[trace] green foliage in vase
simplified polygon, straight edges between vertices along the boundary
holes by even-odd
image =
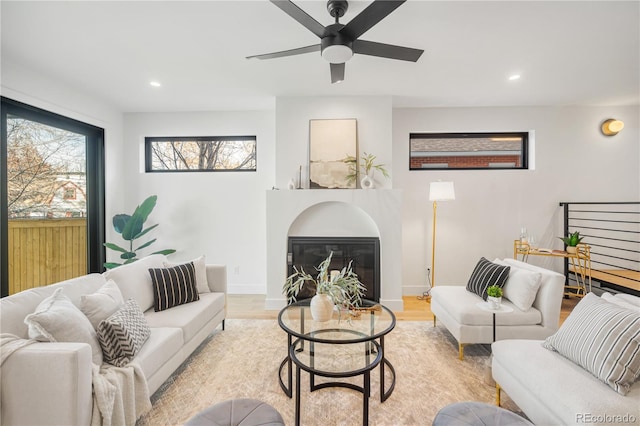
[[[377,157],[372,154],[365,153],[361,158],[360,169],[360,175],[368,175],[372,169],[381,172],[385,178],[389,178],[389,174],[384,164],[376,164],[375,161]],[[345,163],[349,166],[349,173],[346,177],[348,183],[352,182],[358,178],[358,169],[356,157],[348,156],[342,160]]]
[[[104,243],[105,247],[121,253],[120,258],[124,260],[124,263],[106,262],[104,268],[110,269],[124,264],[128,264],[138,260],[138,251],[148,247],[154,243],[156,239],[150,240],[134,248],[134,242],[158,226],[158,224],[156,224],[144,229],[144,224],[155,207],[158,197],[154,195],[147,198],[142,204],[137,207],[132,215],[124,214],[118,214],[113,217],[113,225],[116,232],[121,235],[124,240],[129,242],[128,248],[124,248],[114,243]],[[177,251],[173,249],[164,249],[150,254],[162,254],[167,255]]]
[[[317,294],[326,294],[330,296],[335,304],[339,304],[347,307],[360,306],[366,291],[365,287],[359,280],[357,275],[352,271],[352,261],[349,262],[348,266],[341,269],[332,277],[329,269],[333,253],[332,251],[329,256],[315,268],[318,273],[315,277],[310,274],[306,273],[302,267],[298,270],[294,265],[294,273],[287,278],[283,287],[283,293],[287,296],[289,303],[295,302],[300,290],[306,285],[315,284]]]
[[[557,237],[560,239],[564,242],[566,246],[572,247],[576,247],[582,240],[585,237],[580,237],[580,233],[577,231],[575,232],[570,234],[569,236],[565,237]]]
[[[487,295],[493,297],[502,297],[503,293],[503,292],[502,288],[496,285],[492,285],[487,288]]]

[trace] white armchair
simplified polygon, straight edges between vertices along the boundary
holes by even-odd
[[[505,293],[502,303],[514,309],[512,313],[496,314],[496,340],[513,339],[544,339],[554,333],[558,328],[564,288],[565,277],[561,274],[516,260],[507,258],[498,262],[511,267],[510,274],[505,287]],[[469,291],[464,286],[437,286],[431,290],[431,309],[434,315],[434,327],[438,320],[445,326],[457,341],[459,346],[459,357],[462,361],[464,355],[464,346],[470,344],[489,344],[493,342],[493,314],[476,306],[483,301],[481,297]],[[531,307],[525,310],[520,308],[527,308],[515,298],[524,292],[533,274],[540,277],[539,286]],[[513,301],[508,299],[508,293],[513,294]]]

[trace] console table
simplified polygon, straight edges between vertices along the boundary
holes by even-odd
[[[385,358],[384,347],[384,336],[394,328],[396,322],[395,315],[388,308],[373,301],[364,300],[361,309],[334,311],[332,319],[326,322],[317,322],[312,319],[309,306],[310,298],[289,305],[281,310],[278,317],[279,326],[288,334],[287,356],[282,362],[278,371],[280,385],[285,394],[292,398],[294,384],[296,389],[295,412],[295,424],[300,426],[300,415],[301,369],[310,374],[310,392],[329,387],[341,387],[355,390],[363,394],[363,424],[368,425],[368,414],[370,390],[370,372],[379,366],[380,374],[380,399],[383,403],[393,392],[396,378],[394,366]],[[359,376],[363,376],[363,386],[333,380]],[[391,383],[385,388],[385,368],[391,372]],[[328,378],[333,381],[315,384],[315,376]],[[295,383],[293,383],[293,368],[294,363],[296,367]],[[286,384],[282,377],[286,367],[287,375]]]
[[[574,273],[577,286],[565,285],[565,296],[572,296],[583,297],[587,291],[591,292],[591,259],[590,246],[583,243],[577,245],[574,252],[569,252],[562,250],[546,250],[531,247],[529,243],[518,240],[514,240],[514,259],[518,259],[519,254],[522,261],[526,262],[529,256],[546,256],[562,258],[570,265],[569,271]]]

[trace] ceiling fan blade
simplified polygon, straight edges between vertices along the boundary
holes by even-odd
[[[313,45],[299,48],[282,51],[265,54],[248,56],[246,59],[250,59],[254,58],[262,60],[265,59],[270,59],[290,56],[320,51],[322,46],[318,43],[317,45]]]
[[[341,29],[340,33],[348,37],[352,40],[355,40],[387,16],[407,0],[375,0],[366,8]]]
[[[336,64],[332,63],[330,64],[331,76],[331,83],[338,83],[343,81],[344,80],[345,68],[345,63]]]
[[[392,59],[416,62],[424,52],[424,50],[417,49],[393,45],[381,43],[362,40],[355,40],[352,46],[354,54],[355,53]]]
[[[288,0],[269,0],[283,11],[319,37],[323,37],[325,31],[325,27],[305,12],[292,2]]]

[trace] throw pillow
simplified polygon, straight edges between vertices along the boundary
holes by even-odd
[[[531,307],[536,297],[539,288],[541,284],[542,273],[530,271],[516,267],[512,267],[509,272],[509,276],[503,287],[503,296],[510,301],[519,309],[523,311],[528,311]]]
[[[487,293],[486,291],[489,286],[496,285],[500,287],[503,287],[509,275],[510,267],[508,266],[503,266],[493,263],[482,257],[478,262],[473,271],[466,287],[467,290],[480,296],[486,301],[487,299]]]
[[[92,294],[81,296],[80,307],[81,311],[86,315],[94,328],[97,329],[99,323],[103,320],[107,318],[119,309],[124,302],[121,292],[116,284],[113,280],[109,280],[102,287]]]
[[[605,291],[601,296],[602,299],[622,307],[636,311],[636,312],[640,312],[640,306],[635,305],[627,301],[619,295],[615,296]]]
[[[154,309],[156,312],[168,309],[175,306],[199,300],[199,296],[195,282],[195,268],[192,262],[169,268],[157,268],[149,269],[153,285],[154,305]]]
[[[640,372],[640,314],[605,301],[592,293],[588,293],[576,306],[557,332],[544,341],[543,346],[548,349],[556,351],[588,371],[620,394],[625,395]]]
[[[203,255],[189,262],[194,263],[195,269],[195,275],[196,285],[199,293],[206,293],[211,292],[208,283],[206,271],[206,265],[205,256]],[[171,262],[163,261],[164,267],[172,267],[177,266],[180,264]]]
[[[58,287],[52,295],[44,299],[37,307],[34,313],[27,315],[24,320],[28,327],[29,338],[44,342],[76,342],[90,344],[92,351],[92,359],[94,364],[101,365],[103,360],[102,351],[94,329],[87,317],[73,304],[69,298],[62,293],[63,289]]]
[[[150,328],[138,303],[133,299],[128,299],[120,309],[108,318],[100,322],[98,326],[98,336],[100,344],[104,353],[104,358],[107,363],[120,367],[125,366],[131,362],[151,334]]]

